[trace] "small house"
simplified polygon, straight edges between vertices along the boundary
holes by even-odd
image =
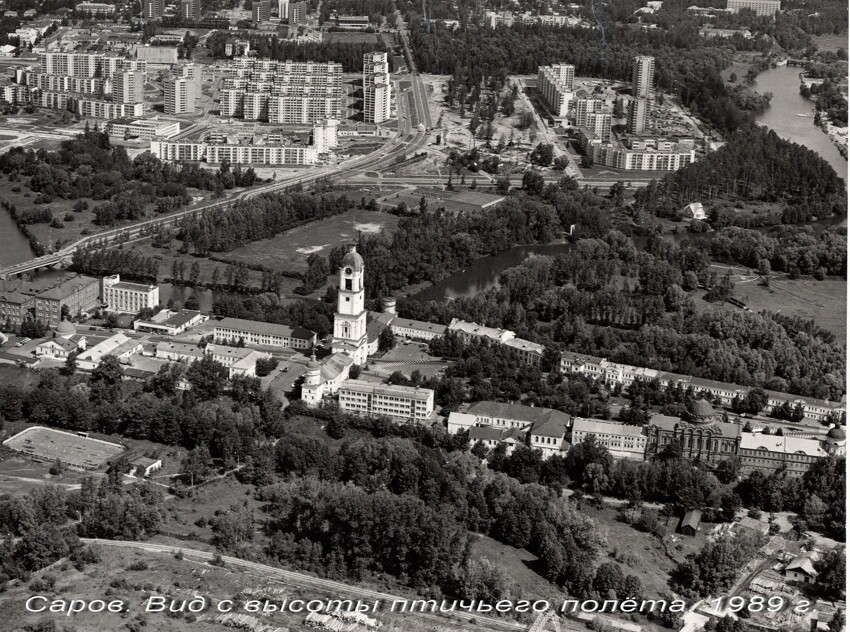
[[[141,456],[132,460],[130,464],[134,469],[134,475],[138,477],[148,477],[162,468],[162,461],[160,460]]]
[[[695,537],[701,524],[702,512],[694,509],[686,512],[681,521],[678,531],[680,534]]]
[[[814,568],[813,562],[810,556],[802,555],[793,559],[786,567],[784,573],[786,580],[795,581],[803,583],[814,583],[817,576],[817,572]]]
[[[682,209],[682,215],[685,220],[703,220],[707,219],[707,216],[703,206],[700,202],[695,202],[689,204]]]

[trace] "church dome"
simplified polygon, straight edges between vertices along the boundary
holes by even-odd
[[[62,320],[57,326],[55,330],[56,335],[60,337],[70,337],[76,333],[76,329],[74,325],[70,321],[66,320]]]
[[[835,426],[828,431],[827,435],[827,439],[835,441],[844,441],[846,438],[845,432],[839,426]]]
[[[688,410],[690,414],[696,422],[707,421],[715,416],[715,411],[712,405],[705,399],[701,398],[702,399],[691,401],[688,405]]]
[[[322,367],[321,366],[316,360],[314,356],[307,364],[307,371],[315,371],[320,369]]]
[[[354,271],[359,272],[363,270],[364,264],[363,258],[356,252],[356,247],[352,246],[350,250],[343,258],[341,264],[342,268],[350,268]]]

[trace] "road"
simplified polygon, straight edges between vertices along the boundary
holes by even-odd
[[[380,602],[384,608],[389,608],[394,601],[404,601],[409,598],[381,592],[278,568],[229,556],[222,555],[221,559],[229,569],[237,569],[266,579],[282,581],[327,592],[336,600],[348,595],[361,599]],[[91,539],[81,538],[83,542],[105,546],[145,551],[151,554],[162,554],[173,555],[179,552],[186,558],[190,557],[209,562],[216,556],[212,553],[190,548],[144,542]],[[476,623],[475,629],[484,632],[503,632],[507,630],[527,630],[528,626],[514,622],[501,620],[476,614],[470,616],[464,614],[465,624],[470,626],[469,619],[474,618]],[[421,617],[445,625],[450,618],[426,613],[415,613]]]

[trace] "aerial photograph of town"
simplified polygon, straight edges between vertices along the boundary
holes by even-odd
[[[838,0],[0,0],[0,632],[844,632],[846,628],[846,473],[848,157],[848,2]]]

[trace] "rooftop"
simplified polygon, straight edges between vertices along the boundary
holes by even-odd
[[[391,324],[393,327],[397,327],[416,330],[438,334],[444,334],[447,329],[446,325],[396,317],[392,320]]]
[[[285,325],[228,317],[215,324],[215,328],[227,329],[265,335],[280,336],[286,338],[299,338],[308,339],[313,337],[314,333],[306,328],[300,327],[292,327]]]
[[[481,401],[471,405],[466,412],[481,417],[488,417],[521,421],[531,424],[542,424],[549,421],[554,420],[568,427],[570,423],[570,417],[565,413],[549,408],[528,406],[491,401]]]
[[[818,457],[825,457],[827,454],[818,440],[787,436],[768,435],[757,433],[742,433],[740,449],[761,450],[789,454],[801,454]]]
[[[433,395],[433,390],[409,386],[387,385],[356,379],[348,379],[343,382],[341,386],[341,390],[346,390],[365,393],[371,393],[392,396],[403,396],[415,399],[430,399]]]
[[[635,437],[643,436],[643,428],[618,422],[599,420],[575,417],[572,423],[573,432],[580,432],[606,434],[616,434]]]

